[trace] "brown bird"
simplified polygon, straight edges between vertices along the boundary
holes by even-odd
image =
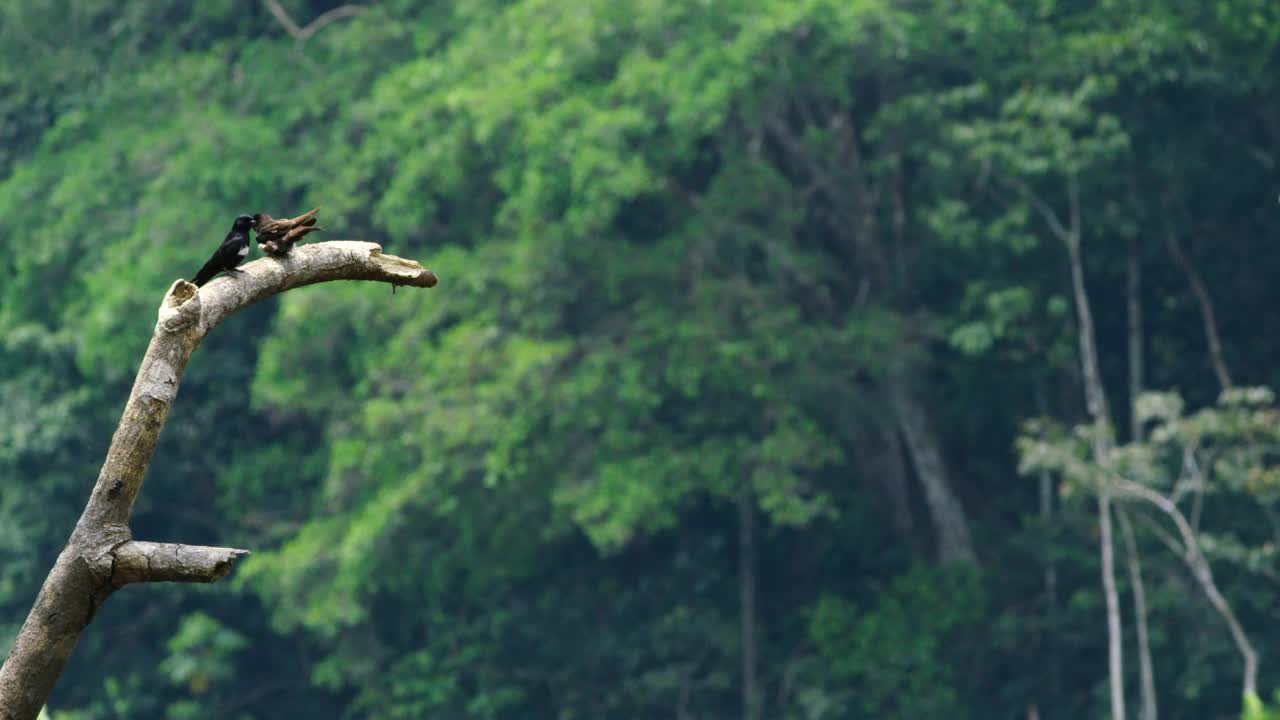
[[[259,245],[264,253],[277,257],[287,255],[295,243],[309,233],[323,228],[315,224],[319,207],[304,214],[297,217],[277,220],[265,213],[259,213],[254,216],[255,228]]]
[[[218,248],[205,264],[201,267],[192,281],[197,286],[202,286],[220,272],[230,275],[242,272],[235,267],[246,258],[249,252],[249,232],[253,225],[253,221],[248,215],[240,215],[235,220],[232,228]]]

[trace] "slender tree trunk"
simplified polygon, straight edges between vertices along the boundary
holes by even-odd
[[[1083,264],[1081,254],[1075,181],[1072,177],[1073,221],[1067,242],[1071,268],[1072,282],[1079,325],[1079,340],[1087,408],[1095,426],[1092,441],[1094,459],[1100,465],[1104,464],[1110,451],[1109,432],[1110,416],[1104,388],[1101,381],[1091,309],[1084,281]],[[1112,720],[1124,720],[1126,713],[1125,709],[1122,634],[1122,627],[1118,595],[1116,585],[1110,495],[1104,488],[1098,498],[1102,579],[1106,603],[1109,646],[1109,667]]]
[[[1091,308],[1084,280],[1083,261],[1081,255],[1081,230],[1078,181],[1072,174],[1068,179],[1068,192],[1070,207],[1069,231],[1063,236],[1068,250],[1073,290],[1079,325],[1079,343],[1087,409],[1095,426],[1092,441],[1094,460],[1102,465],[1110,451],[1109,435],[1110,415],[1104,387],[1101,380]],[[1111,500],[1107,490],[1103,490],[1098,497],[1102,578],[1107,611],[1110,689],[1112,720],[1124,720],[1126,713],[1125,706],[1121,615],[1115,579],[1114,552],[1111,512]]]
[[[1054,514],[1054,485],[1052,475],[1047,471],[1042,470],[1039,474],[1039,513],[1046,535],[1046,540],[1044,548],[1044,590],[1046,598],[1046,626],[1048,630],[1046,641],[1048,648],[1048,667],[1050,682],[1050,690],[1055,697],[1061,692],[1061,669],[1058,644],[1056,635],[1058,620],[1058,581],[1056,565],[1053,555],[1053,540],[1055,527]],[[1035,388],[1035,398],[1037,413],[1042,417],[1048,417],[1047,404],[1043,382],[1037,381]]]
[[[932,426],[928,412],[919,399],[912,381],[903,370],[891,373],[888,381],[890,401],[894,409],[902,435],[924,493],[925,500],[937,534],[939,558],[942,562],[977,562],[963,508],[953,489],[938,437]]]
[[[1056,696],[1061,690],[1061,672],[1056,633],[1058,621],[1058,604],[1057,589],[1058,581],[1056,567],[1052,554],[1052,541],[1050,531],[1054,524],[1053,513],[1053,481],[1049,473],[1042,471],[1039,475],[1040,516],[1049,539],[1044,547],[1045,561],[1043,582],[1046,599],[1046,625],[1049,629],[1046,641],[1048,648],[1048,667],[1050,679],[1050,689]]]
[[[1068,244],[1073,289],[1079,325],[1079,342],[1083,375],[1085,386],[1086,406],[1092,420],[1097,423],[1110,424],[1109,406],[1101,379],[1096,344],[1096,338],[1090,304],[1084,280],[1083,262],[1080,247],[1080,240],[1077,234]],[[1103,449],[1110,449],[1104,433],[1104,445],[1099,446]]]
[[[1157,720],[1158,713],[1153,664],[1150,649],[1148,618],[1144,586],[1138,549],[1131,523],[1125,510],[1119,509],[1118,519],[1126,549],[1128,571],[1133,589],[1133,595],[1139,654],[1139,662],[1142,698],[1140,713],[1141,720]]]
[[[1067,246],[1073,295],[1079,325],[1078,340],[1087,411],[1093,424],[1091,447],[1094,460],[1100,467],[1104,466],[1111,447],[1111,419],[1104,386],[1101,380],[1092,314],[1085,283],[1081,252],[1082,222],[1078,178],[1073,172],[1067,176],[1068,217],[1066,223],[1028,184],[1016,177],[1003,177],[1003,181],[1017,192],[1043,217],[1053,234]],[[1109,678],[1112,720],[1125,720],[1125,705],[1121,616],[1115,578],[1111,500],[1108,490],[1102,489],[1098,498],[1100,549],[1103,587],[1107,610]]]
[[[1128,349],[1128,364],[1130,407],[1130,437],[1135,442],[1140,442],[1142,438],[1142,425],[1137,415],[1135,403],[1144,388],[1143,339],[1143,320],[1141,304],[1141,260],[1136,242],[1131,240],[1128,247],[1126,293]]]
[[[1139,552],[1130,521],[1125,510],[1120,510],[1119,520],[1126,549],[1127,565],[1133,592],[1141,688],[1140,720],[1157,720],[1158,710],[1148,627],[1148,615]],[[1136,401],[1143,390],[1143,324],[1141,300],[1141,265],[1138,245],[1132,238],[1128,244],[1126,293],[1131,442],[1137,443],[1143,440],[1143,428],[1136,409]]]
[[[188,361],[206,334],[234,312],[257,301],[295,287],[332,280],[371,280],[422,287],[435,286],[436,277],[416,263],[381,253],[381,247],[370,243],[333,242],[299,246],[287,258],[258,260],[248,264],[234,278],[216,279],[201,288],[179,279],[171,286],[160,307],[158,321],[101,471],[83,513],[51,571],[0,670],[0,720],[34,720],[44,706],[79,639],[100,606],[116,590],[128,584],[151,582],[213,582],[225,576],[245,550],[135,541],[127,522]]]
[[[1205,285],[1198,271],[1185,252],[1181,245],[1175,230],[1171,224],[1166,226],[1166,243],[1170,252],[1188,280],[1200,312],[1209,352],[1212,367],[1220,385],[1224,390],[1231,389],[1233,385],[1224,357],[1218,333],[1213,305]]]
[[[1112,720],[1125,720],[1125,707],[1123,671],[1122,629],[1118,596],[1116,587],[1114,561],[1114,546],[1112,537],[1111,502],[1110,495],[1103,491],[1098,497],[1100,532],[1100,542],[1102,558],[1102,578],[1106,604],[1108,632],[1108,650]]]
[[[754,499],[750,493],[745,491],[738,497],[739,525],[739,563],[741,618],[742,702],[744,720],[759,720],[761,694],[758,686],[757,665],[757,613],[756,544],[757,536]]]

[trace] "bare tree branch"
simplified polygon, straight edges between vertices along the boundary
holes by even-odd
[[[1071,235],[1071,231],[1064,225],[1056,212],[1030,188],[1026,182],[1014,176],[1004,175],[998,175],[998,179],[1018,193],[1018,195],[1028,202],[1042,217],[1053,233],[1059,239],[1066,242]]]
[[[112,583],[118,587],[128,584],[144,582],[189,582],[212,583],[226,576],[237,559],[250,553],[246,550],[202,546],[134,541],[123,543],[112,553],[115,562],[112,571]]]
[[[42,588],[0,671],[0,720],[34,720],[45,703],[81,635],[98,608],[116,589],[130,583],[167,581],[212,582],[226,575],[244,550],[133,541],[127,522],[189,359],[207,333],[236,311],[273,295],[305,285],[336,280],[363,280],[418,287],[434,287],[436,276],[415,262],[384,254],[377,244],[345,241],[302,245],[283,258],[264,258],[247,264],[234,276],[216,279],[201,288],[183,280],[175,281],[163,299],[154,331],[101,471],[83,513]]]
[[[288,34],[300,44],[305,42],[314,34],[327,25],[342,18],[354,16],[365,10],[364,6],[355,5],[343,5],[327,11],[318,16],[304,27],[300,27],[289,15],[277,0],[264,0],[264,3],[272,14],[280,23]]]
[[[1257,694],[1258,655],[1248,638],[1239,620],[1219,589],[1213,577],[1212,568],[1202,550],[1195,530],[1182,512],[1171,499],[1145,485],[1115,476],[1112,481],[1120,493],[1141,499],[1153,505],[1172,520],[1180,536],[1183,560],[1209,601],[1225,622],[1241,656],[1243,664],[1242,690],[1247,698]]]
[[[1166,228],[1166,244],[1171,254],[1186,277],[1197,303],[1200,312],[1213,369],[1222,390],[1229,390],[1234,386],[1224,358],[1212,302],[1207,289],[1198,271],[1182,247],[1175,230],[1171,225]]]

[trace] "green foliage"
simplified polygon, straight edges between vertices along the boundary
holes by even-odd
[[[891,584],[876,596],[872,607],[861,612],[857,605],[836,595],[823,595],[812,611],[808,633],[823,659],[843,712],[861,717],[906,718],[946,716],[965,718],[961,667],[970,641],[977,637],[974,626],[984,616],[984,598],[977,574],[967,568],[942,572],[917,566],[895,578]]]
[[[167,642],[169,654],[157,668],[175,686],[184,688],[193,698],[174,703],[166,710],[166,717],[176,720],[189,720],[215,716],[207,713],[210,703],[208,695],[213,686],[224,686],[235,677],[234,657],[248,646],[248,639],[202,611],[184,617],[176,632]]]
[[[1280,704],[1280,690],[1273,694],[1272,704],[1270,707],[1263,703],[1257,695],[1247,694],[1244,699],[1243,705],[1242,720],[1273,720],[1279,716],[1274,708]]]
[[[446,717],[513,718],[741,717],[740,498],[756,515],[759,682],[763,717],[1019,717],[1034,703],[1046,720],[1100,714],[1105,651],[1093,516],[1085,503],[1060,502],[1043,518],[1035,475],[1070,501],[1117,475],[1204,502],[1200,535],[1223,589],[1259,647],[1273,646],[1276,471],[1274,399],[1257,388],[1220,395],[1206,367],[1200,313],[1164,243],[1180,237],[1210,292],[1233,375],[1276,387],[1274,182],[1276,7],[1254,0],[1200,4],[814,0],[374,2],[295,43],[263,3],[88,2],[0,6],[0,465],[0,643],[14,634],[85,498],[168,284],[194,271],[238,211],[290,214],[319,204],[328,238],[365,238],[434,268],[442,284],[428,293],[353,285],[302,289],[238,315],[206,340],[187,372],[133,522],[138,537],[254,547],[229,588],[124,591],[101,611],[53,701],[52,718]],[[1232,647],[1156,534],[1138,518],[1163,713],[1170,718],[1214,717],[1240,710]],[[1111,404],[1146,421],[1147,442],[1118,444],[1101,469],[1084,450],[1097,427],[1079,427],[1075,316],[1060,243],[1075,211]],[[915,448],[904,446],[884,379],[904,367],[923,404],[985,569],[931,567],[937,533]],[[1178,393],[1126,398],[1123,272],[1132,246],[1143,269],[1148,384]],[[280,0],[300,25],[342,3]],[[1206,481],[1193,492],[1180,468],[1190,448]],[[1048,559],[1060,584],[1054,598],[1044,587]],[[1264,653],[1262,686],[1276,684]],[[1267,712],[1249,697],[1245,717]]]

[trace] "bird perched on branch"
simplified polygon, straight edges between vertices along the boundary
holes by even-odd
[[[295,243],[309,233],[323,228],[315,224],[319,207],[304,214],[297,217],[277,220],[265,213],[259,213],[254,216],[254,225],[260,249],[266,254],[278,257],[287,255]]]
[[[214,253],[198,272],[192,282],[197,286],[202,286],[220,272],[225,272],[230,275],[240,271],[235,269],[248,255],[250,242],[248,233],[254,226],[254,219],[247,215],[240,215],[235,220],[231,230]]]

